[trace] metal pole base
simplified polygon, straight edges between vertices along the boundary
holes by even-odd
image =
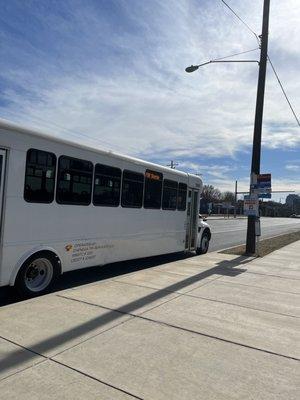
[[[256,242],[255,225],[256,217],[254,216],[248,216],[247,232],[246,251],[246,255],[251,256],[255,255],[256,253]]]

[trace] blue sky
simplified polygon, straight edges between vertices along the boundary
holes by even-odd
[[[218,64],[206,66],[191,75],[184,72],[186,66],[257,47],[256,40],[219,0],[67,0],[63,1],[45,0],[10,1],[0,0],[0,117],[45,131],[54,135],[136,156],[165,165],[172,159],[179,163],[179,169],[203,174],[204,182],[218,187],[222,190],[233,190],[235,178],[239,181],[239,190],[247,190],[250,165],[258,67],[254,64]],[[300,131],[296,124],[270,68],[268,67],[266,89],[261,172],[272,172],[274,189],[300,191]],[[300,113],[300,50],[299,46],[300,28],[300,8],[298,0],[271,0],[269,53],[297,113]],[[258,34],[261,28],[262,0],[227,0]],[[238,57],[258,59],[258,51]]]

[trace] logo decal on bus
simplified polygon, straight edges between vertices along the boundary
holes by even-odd
[[[69,244],[65,246],[65,249],[68,253],[71,249],[72,251],[73,245],[72,244]]]

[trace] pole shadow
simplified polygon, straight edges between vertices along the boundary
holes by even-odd
[[[215,274],[229,276],[236,276],[246,271],[247,269],[239,267],[244,266],[253,259],[242,256],[238,256],[234,260],[230,261],[225,260],[218,263],[215,267],[186,278],[181,281],[158,290],[137,300],[127,303],[115,310],[109,310],[103,315],[94,318],[84,323],[58,334],[34,344],[30,347],[25,354],[24,348],[18,349],[10,353],[0,361],[0,371],[4,372],[8,370],[16,367],[21,363],[27,362],[39,355],[44,355],[51,350],[55,349],[59,345],[65,344],[72,340],[77,339],[81,336],[90,333],[111,322],[116,321],[126,314],[132,314],[144,306],[168,296],[172,292],[176,292],[190,285]],[[154,266],[149,259],[150,265]]]

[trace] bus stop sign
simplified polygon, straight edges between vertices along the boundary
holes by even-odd
[[[257,183],[251,185],[251,192],[256,194],[261,198],[271,198],[272,189],[271,186],[271,174],[258,174],[257,177]]]
[[[244,215],[250,216],[254,216],[258,217],[259,215],[259,204],[258,197],[255,195],[245,195],[244,198]]]
[[[271,174],[258,174],[257,177],[257,182],[258,188],[263,189],[271,189]]]
[[[264,198],[271,198],[271,194],[272,190],[271,185],[271,174],[259,174],[257,177],[257,183],[259,191],[259,197]]]

